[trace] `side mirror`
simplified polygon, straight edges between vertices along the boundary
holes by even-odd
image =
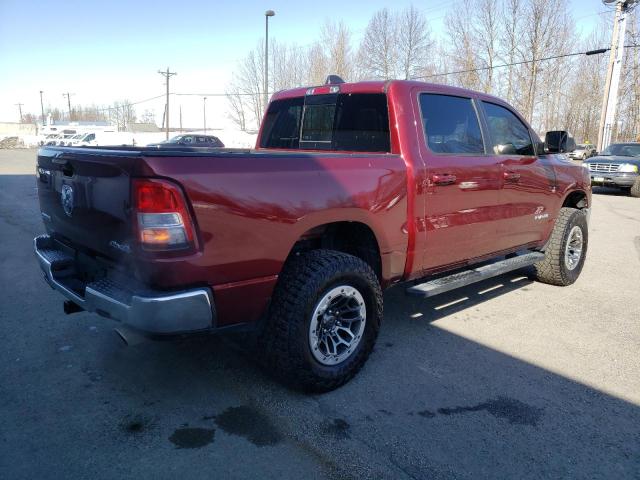
[[[567,153],[575,150],[576,146],[574,138],[566,131],[550,131],[545,134],[545,143],[544,141],[545,150],[550,153]]]
[[[496,146],[495,149],[497,154],[506,155],[513,155],[517,154],[517,151],[515,147],[512,143],[507,143],[505,144],[501,144]]]
[[[538,140],[535,144],[536,154],[538,156],[543,156],[547,154],[548,153],[546,150],[545,146],[545,142],[539,141]]]

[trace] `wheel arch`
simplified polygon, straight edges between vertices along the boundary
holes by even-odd
[[[577,189],[566,192],[561,207],[564,207],[580,209],[590,208],[589,197],[586,191],[580,189]]]
[[[383,249],[379,238],[369,224],[360,221],[344,220],[320,224],[307,229],[298,238],[290,250],[287,258],[308,251],[320,249],[334,250],[353,255],[361,259],[370,266],[378,278],[382,282],[386,272],[382,260],[382,253]]]

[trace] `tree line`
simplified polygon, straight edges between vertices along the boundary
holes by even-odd
[[[596,142],[609,53],[589,56],[563,56],[573,53],[608,47],[611,40],[612,15],[597,14],[596,29],[581,36],[578,27],[582,17],[573,17],[563,0],[459,0],[450,3],[445,17],[443,31],[436,36],[431,29],[428,14],[414,6],[399,10],[385,8],[373,13],[359,41],[343,21],[327,20],[318,33],[318,39],[310,45],[300,45],[269,40],[269,93],[293,87],[322,84],[328,74],[336,74],[348,81],[402,79],[412,79],[452,85],[481,91],[504,98],[524,115],[538,132],[567,128],[580,141]],[[239,61],[226,90],[230,117],[243,131],[257,128],[263,116],[262,94],[264,87],[264,42],[260,42]],[[617,140],[632,140],[640,137],[640,48],[627,48],[625,54],[618,109],[618,123],[613,134]],[[628,20],[627,45],[640,44],[639,16],[634,12]]]
[[[151,110],[147,109],[139,116],[134,105],[131,101],[125,99],[113,102],[110,106],[86,105],[73,105],[70,112],[62,110],[58,108],[48,108],[45,112],[45,119],[50,118],[53,122],[68,121],[84,121],[91,122],[100,121],[108,122],[116,127],[120,131],[125,131],[129,128],[131,124],[138,122],[155,124],[155,113]],[[36,124],[40,122],[40,115],[32,113],[26,113],[22,115],[21,123],[29,123]]]

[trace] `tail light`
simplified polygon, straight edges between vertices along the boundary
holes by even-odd
[[[134,179],[133,184],[133,201],[137,226],[138,239],[143,249],[153,251],[169,251],[189,249],[195,248],[195,232],[194,223],[188,210],[185,198],[178,186],[168,181],[156,179]]]

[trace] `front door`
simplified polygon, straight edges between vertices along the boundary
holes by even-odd
[[[502,182],[501,160],[486,152],[476,102],[471,98],[432,93],[422,93],[418,96],[424,131],[424,141],[419,143],[426,170],[425,216],[422,223],[425,231],[425,249],[423,253],[422,270],[426,272],[463,264],[470,260],[495,252],[496,225],[499,218],[499,192]]]
[[[553,222],[557,213],[554,209],[557,204],[555,189],[556,180],[553,167],[546,157],[537,157],[529,128],[515,113],[503,105],[482,101],[480,103],[484,112],[490,139],[490,148],[497,163],[501,164],[503,181],[504,183],[500,193],[500,202],[502,206],[501,219],[497,226],[496,246],[500,250],[511,249],[520,246],[526,246],[542,242]]]

